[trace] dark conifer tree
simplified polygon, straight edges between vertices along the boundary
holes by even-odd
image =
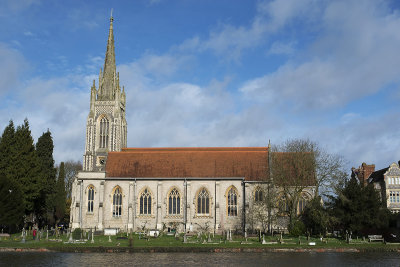
[[[13,175],[13,179],[20,185],[24,200],[25,215],[35,215],[35,203],[40,195],[40,186],[39,179],[40,171],[37,157],[31,132],[29,128],[29,124],[27,119],[25,119],[23,124],[17,127],[15,134],[15,148],[16,154],[12,164],[15,166],[15,172]]]
[[[15,163],[14,161],[16,156],[15,143],[15,129],[14,124],[12,120],[10,120],[9,124],[4,130],[0,142],[0,177],[7,177],[11,180],[14,176],[15,172]]]
[[[23,222],[24,206],[23,198],[20,187],[14,179],[15,169],[15,163],[14,161],[16,156],[15,149],[15,128],[12,120],[10,120],[9,125],[5,128],[0,140],[0,225],[8,227],[11,232],[16,229]]]
[[[6,231],[13,232],[20,229],[23,222],[25,212],[23,202],[23,198],[21,190],[18,184],[4,176],[0,176],[0,226],[6,227]]]
[[[57,191],[56,202],[56,212],[55,214],[58,222],[62,220],[64,217],[66,209],[66,200],[65,179],[65,171],[64,162],[61,162],[60,164],[58,177],[57,184],[56,189],[57,187],[56,193]]]
[[[379,192],[375,190],[372,184],[364,187],[361,186],[355,177],[352,177],[346,184],[346,185],[341,191],[335,199],[334,197],[331,208],[332,213],[336,222],[336,226],[343,230],[357,234],[374,233],[378,232],[388,226],[389,220],[389,212],[380,199]]]
[[[41,135],[36,144],[36,152],[39,162],[40,174],[40,178],[39,182],[41,190],[40,191],[40,196],[37,200],[35,204],[35,209],[41,216],[42,222],[46,221],[49,224],[55,223],[53,221],[55,208],[56,188],[56,170],[54,166],[53,151],[54,147],[52,137],[49,130]]]

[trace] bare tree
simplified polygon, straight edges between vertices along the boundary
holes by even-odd
[[[272,232],[272,226],[276,224],[278,204],[277,200],[278,198],[278,191],[274,188],[272,184],[268,182],[269,183],[262,183],[254,187],[253,193],[248,195],[249,198],[248,201],[250,204],[247,210],[247,220],[253,230],[261,227],[262,232]]]
[[[82,170],[82,165],[80,161],[77,161],[69,160],[67,161],[66,161],[64,166],[65,170],[65,183],[66,189],[67,199],[71,198],[72,184],[74,180],[74,179],[78,173],[78,172]]]
[[[315,172],[316,164],[314,152],[314,144],[308,140],[288,140],[282,145],[273,147],[271,152],[271,172],[273,183],[280,191],[280,203],[279,214],[286,214],[289,218],[289,224],[291,224],[297,216],[298,210],[298,203],[304,191],[308,188],[316,186]]]
[[[286,203],[281,202],[280,212],[288,214],[290,223],[291,223],[298,213],[298,204],[302,197],[303,193],[313,188],[314,198],[322,192],[326,193],[333,192],[346,180],[346,173],[344,170],[344,159],[339,156],[330,154],[324,150],[320,148],[318,144],[307,139],[295,139],[293,140],[288,140],[281,145],[273,147],[271,153],[271,173],[273,184],[281,190],[282,198]]]

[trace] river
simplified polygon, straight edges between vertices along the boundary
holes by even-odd
[[[0,266],[79,266],[189,266],[293,266],[297,267],[318,266],[400,266],[400,253],[392,252],[370,252],[366,253],[342,252],[341,253],[331,252],[322,253],[316,252],[276,252],[254,253],[69,253],[47,252],[0,252]]]

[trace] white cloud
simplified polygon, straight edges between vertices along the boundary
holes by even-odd
[[[11,91],[13,87],[14,87],[18,84],[19,78],[29,66],[21,53],[17,50],[11,48],[7,45],[0,42],[0,72],[2,77],[0,80],[0,96],[4,95]]]
[[[400,75],[400,54],[397,49],[400,45],[400,16],[396,14],[382,14],[380,7],[371,5],[360,5],[356,2],[345,1],[345,4],[334,3],[326,7],[324,19],[320,22],[323,32],[297,62],[290,61],[280,67],[277,71],[246,82],[240,90],[249,96],[258,99],[262,96],[274,95],[276,99],[286,100],[295,105],[296,110],[305,109],[320,109],[338,107],[342,106],[358,98],[375,93],[391,83],[398,83]]]
[[[5,16],[11,15],[29,8],[33,5],[39,4],[42,1],[38,0],[4,0],[0,1],[0,17]]]
[[[274,42],[271,46],[267,53],[267,55],[281,55],[281,54],[285,55],[289,55],[294,53],[296,49],[296,47],[295,49],[296,43],[294,42],[285,43],[279,42]]]

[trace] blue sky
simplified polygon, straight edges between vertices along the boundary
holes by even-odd
[[[127,95],[128,146],[267,146],[269,138],[273,145],[292,138],[308,138],[317,142],[328,152],[344,156],[350,166],[359,166],[362,162],[375,163],[380,169],[400,159],[400,49],[400,7],[397,1],[358,0],[330,1],[301,0],[243,1],[236,0],[200,1],[188,0],[86,1],[0,0],[0,126],[2,130],[12,118],[17,125],[28,117],[35,140],[49,128],[53,135],[55,146],[54,156],[57,162],[68,160],[81,160],[84,149],[85,125],[89,107],[90,87],[103,65],[109,24],[110,11],[113,7],[117,70]]]

